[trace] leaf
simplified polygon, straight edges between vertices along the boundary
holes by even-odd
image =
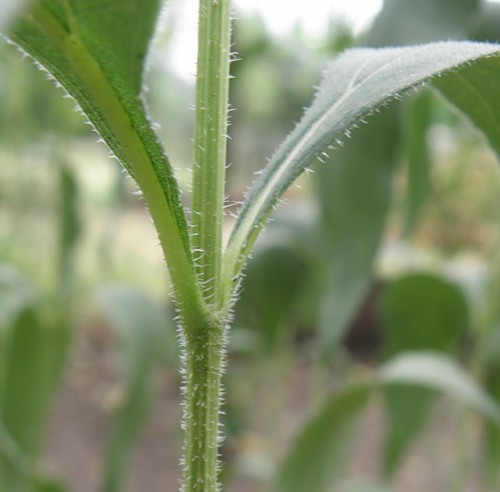
[[[66,299],[72,288],[73,271],[74,267],[73,262],[74,250],[81,232],[81,222],[78,207],[78,186],[74,174],[67,164],[60,162],[59,176],[60,186],[59,190],[60,196],[58,211],[59,231],[59,247],[57,256],[59,275],[59,286],[61,298]]]
[[[481,41],[486,41],[497,42],[500,37],[500,31],[499,27],[500,23],[500,5],[494,1],[483,1],[481,4],[476,21],[470,28],[468,37],[466,38]]]
[[[34,492],[69,492],[69,489],[61,482],[56,478],[48,474],[41,474],[35,477]]]
[[[481,362],[484,384],[488,391],[498,404],[500,401],[500,331],[498,323],[498,302],[498,292],[495,284],[499,281],[494,269],[491,273],[492,280],[489,287],[490,295],[485,297],[493,303],[493,312],[491,312],[492,317],[489,321],[489,328],[488,332],[482,334],[481,345],[484,348],[480,351],[481,357]],[[483,474],[488,490],[497,488],[500,483],[500,476],[498,465],[500,458],[500,427],[490,422],[486,422],[483,430],[484,434],[483,445],[484,453]]]
[[[383,294],[381,302],[381,316],[386,340],[384,350],[385,358],[391,357],[403,351],[420,350],[437,350],[444,351],[451,350],[456,344],[466,328],[469,317],[467,303],[463,292],[454,284],[434,275],[425,273],[416,273],[403,276],[392,283]]]
[[[474,22],[481,3],[480,0],[385,0],[383,9],[376,18],[363,42],[364,45],[375,46],[386,46],[411,45],[426,42],[455,39],[464,37],[469,26]]]
[[[2,394],[1,413],[4,424],[12,437],[24,451],[31,455],[35,456],[39,448],[44,428],[43,423],[47,415],[48,408],[54,389],[53,381],[47,381],[51,360],[47,359],[51,332],[43,326],[32,308],[28,308],[20,312],[17,319],[9,332],[6,344],[5,380]]]
[[[377,372],[376,383],[380,386],[396,384],[414,385],[426,387],[452,397],[470,406],[475,410],[489,419],[496,425],[500,425],[500,407],[478,384],[475,380],[460,367],[456,363],[452,358],[437,352],[427,351],[429,352],[410,352],[400,355],[389,361]]]
[[[5,429],[2,422],[0,422],[0,484],[1,490],[17,490],[21,487],[22,490],[26,490],[28,486],[27,483],[31,484],[30,491],[37,492],[65,492],[68,490],[61,481],[50,472],[44,464],[39,462],[23,452]]]
[[[15,269],[9,266],[0,264],[0,337],[5,330],[14,320],[20,311],[24,309],[28,306],[34,304],[37,298],[37,294],[33,286]]]
[[[320,228],[323,251],[322,259],[325,266],[325,284],[320,300],[318,326],[322,353],[328,353],[341,340],[370,284],[372,273],[372,266],[384,228],[386,214],[390,204],[393,174],[396,167],[400,133],[398,108],[392,107],[375,117],[372,125],[361,127],[327,164],[318,168],[315,181],[318,187],[322,217]]]
[[[325,492],[338,473],[344,460],[356,417],[365,405],[371,392],[371,388],[368,384],[348,387],[332,396],[313,418],[301,430],[299,435],[293,444],[292,449],[280,471],[276,486],[276,492]]]
[[[416,225],[420,211],[431,190],[430,175],[431,157],[427,140],[427,135],[431,120],[431,112],[433,97],[429,91],[424,91],[408,102],[404,112],[406,117],[405,133],[406,155],[408,166],[407,181],[408,179],[407,200],[405,214],[405,233],[409,234]]]
[[[368,401],[369,396],[379,390],[395,385],[404,385],[425,387],[453,397],[459,401],[467,404],[496,424],[500,426],[500,408],[480,386],[450,358],[439,353],[431,352],[409,352],[387,362],[365,383],[352,384],[332,395],[312,418],[302,427],[291,448],[279,472],[277,479],[277,492],[321,492],[338,489],[330,487],[333,480],[342,478],[341,466],[346,454],[353,421]]]
[[[475,23],[479,12],[483,6],[479,0],[423,0],[416,2],[412,0],[389,0],[384,2],[384,7],[373,23],[368,33],[363,40],[363,45],[374,47],[381,46],[402,46],[434,41],[464,38]],[[430,187],[428,176],[431,162],[426,137],[430,119],[430,111],[432,98],[427,91],[409,101],[404,109],[407,125],[405,129],[406,157],[408,161],[408,197],[405,228],[407,235],[416,223],[419,211],[428,194]]]
[[[429,119],[430,96],[427,91],[412,100],[405,107],[393,105],[371,121],[369,125],[356,131],[343,147],[337,150],[326,166],[320,166],[316,173],[323,216],[322,234],[330,250],[326,254],[325,261],[328,267],[324,296],[320,303],[319,328],[323,346],[326,352],[342,337],[365,295],[371,279],[373,262],[381,239],[391,196],[391,177],[395,170],[404,131],[400,122],[400,109],[409,114],[410,126],[405,133],[409,166],[409,200],[407,225],[411,226],[429,187],[427,179],[430,162],[425,138]],[[464,23],[478,8],[478,0],[454,0],[453,15],[448,15],[451,0],[424,0],[417,3],[411,0],[385,1],[383,10],[372,26],[362,44],[369,46],[408,45],[413,41],[426,42],[443,38],[459,37],[464,32]],[[446,14],[446,23],[439,18]]]
[[[42,323],[33,307],[27,307],[19,312],[17,318],[4,337],[2,345],[3,375],[4,378],[0,396],[0,416],[4,427],[1,439],[2,443],[12,442],[1,463],[2,469],[1,477],[11,483],[7,490],[15,490],[14,484],[21,482],[34,471],[26,471],[19,461],[12,459],[12,451],[30,462],[34,462],[38,460],[48,423],[49,411],[66,357],[69,344],[69,328],[65,325],[46,325]]]
[[[450,351],[454,349],[466,329],[469,316],[465,296],[457,286],[434,275],[417,273],[404,276],[391,284],[382,295],[381,304],[381,317],[384,330],[384,349],[385,359],[407,351],[425,350]],[[384,445],[384,473],[389,476],[395,472],[407,448],[416,437],[426,422],[433,396],[429,390],[423,388],[391,387],[385,393],[385,402],[388,414],[388,430]]]
[[[141,188],[158,231],[167,261],[172,265],[171,274],[175,289],[183,287],[184,303],[194,296],[184,295],[185,290],[193,290],[192,265],[186,220],[180,200],[178,186],[171,166],[147,116],[143,103],[142,74],[149,41],[152,35],[161,5],[160,0],[32,0],[8,33],[8,38],[31,56],[58,81],[77,102],[104,141]]]
[[[497,67],[500,63],[498,56],[499,49],[498,45],[466,42],[445,42],[410,47],[378,49],[356,49],[345,52],[334,61],[326,73],[313,103],[294,130],[279,148],[272,159],[252,186],[239,215],[228,244],[225,261],[225,285],[232,285],[232,279],[240,270],[257,234],[281,195],[314,160],[323,160],[325,153],[341,145],[342,141],[349,136],[352,129],[392,100],[401,98],[403,94],[450,71],[459,76],[465,73],[477,78],[479,69],[485,64]]]
[[[496,57],[483,59],[481,63],[468,66],[466,70],[450,73],[433,81],[433,84],[445,97],[456,108],[479,130],[483,133],[492,149],[500,156],[500,102],[494,93],[498,88],[498,76],[500,68],[500,59]]]
[[[273,231],[275,240],[270,243],[262,244],[257,248],[248,266],[245,279],[245,286],[237,305],[235,313],[235,324],[249,328],[260,334],[264,342],[264,349],[271,353],[281,350],[286,343],[290,319],[295,319],[297,302],[305,287],[307,281],[311,275],[310,266],[305,258],[305,254],[288,241],[277,241],[284,239],[279,228],[270,228],[267,235],[268,240],[273,238]],[[300,226],[303,224],[294,224]]]
[[[178,362],[173,352],[176,346],[174,331],[163,307],[135,288],[117,285],[99,288],[97,296],[104,312],[118,340],[118,354],[125,380],[122,400],[114,415],[112,432],[107,448],[102,491],[107,492],[118,491],[123,483],[133,448],[138,439],[149,412],[152,396],[153,375],[161,360],[167,358],[168,362],[177,366]]]

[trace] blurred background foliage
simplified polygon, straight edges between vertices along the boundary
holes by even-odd
[[[479,134],[432,92],[424,90],[392,106],[357,131],[332,156],[290,190],[259,241],[247,271],[231,334],[228,359],[223,480],[229,490],[346,491],[357,492],[400,490],[493,491],[499,488],[500,431],[496,412],[500,401],[500,180],[496,156]],[[68,100],[13,48],[1,45],[0,54],[0,491],[172,490],[179,474],[179,357],[165,271],[148,214],[132,182],[120,170]],[[444,39],[500,40],[500,5],[474,0],[388,0],[371,27],[358,34],[342,19],[332,19],[326,37],[312,47],[300,26],[287,36],[276,36],[259,16],[237,18],[233,39],[238,58],[232,65],[231,116],[228,181],[228,228],[253,174],[261,168],[310,101],[328,58],[351,46],[390,46]],[[173,32],[183,27],[167,11],[166,26],[155,41],[146,78],[148,104],[185,191],[190,178],[193,86],[167,60]],[[421,382],[416,388],[383,371],[391,361],[411,353],[409,379]],[[307,478],[323,472],[321,465],[337,472],[335,483]],[[415,353],[430,356],[416,362]]]

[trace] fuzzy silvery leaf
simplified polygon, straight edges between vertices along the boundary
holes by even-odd
[[[296,178],[315,161],[321,160],[343,142],[357,126],[365,122],[368,117],[395,99],[400,99],[411,90],[451,72],[458,75],[481,76],[477,68],[484,64],[495,65],[500,70],[500,46],[495,44],[467,42],[440,42],[409,47],[374,49],[365,48],[349,50],[335,59],[326,72],[313,102],[293,131],[278,149],[269,163],[252,186],[242,209],[228,245],[226,271],[227,276],[235,275],[242,264],[242,259],[250,248],[257,233],[279,199]],[[454,84],[454,77],[449,77],[449,83]]]

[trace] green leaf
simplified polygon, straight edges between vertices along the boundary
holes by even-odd
[[[385,0],[383,9],[377,17],[362,43],[371,46],[386,46],[411,45],[426,42],[463,38],[469,28],[473,22],[481,4],[481,0]]]
[[[481,3],[481,6],[476,21],[473,26],[469,26],[469,32],[467,38],[480,41],[484,41],[497,42],[500,37],[500,6],[496,1],[486,0]]]
[[[480,64],[472,64],[465,69],[448,74],[433,81],[433,85],[478,129],[483,133],[492,149],[500,156],[500,102],[496,93],[498,89],[498,76],[500,68],[500,58],[496,57],[483,59]]]
[[[57,256],[59,275],[59,288],[62,299],[66,298],[71,291],[73,282],[74,268],[73,260],[75,248],[79,237],[81,233],[81,222],[79,214],[78,191],[78,186],[73,172],[67,164],[61,162],[59,172],[59,191],[60,195],[58,211],[59,227],[59,247]]]
[[[194,316],[198,315],[201,303],[199,289],[194,280],[186,219],[180,200],[178,187],[172,168],[144,109],[141,79],[147,50],[161,6],[160,0],[32,0],[7,35],[10,39],[30,55],[56,79],[76,101],[107,145],[135,180],[143,193],[159,235],[166,259],[171,267],[171,276],[178,303],[189,308],[185,310]]]
[[[431,190],[430,175],[431,157],[427,140],[428,131],[431,120],[431,112],[433,97],[429,91],[424,91],[408,102],[403,113],[406,118],[405,133],[406,155],[408,166],[407,181],[408,179],[407,200],[405,214],[405,231],[408,235],[416,225],[420,211]]]
[[[261,334],[265,342],[265,349],[271,352],[282,349],[285,335],[284,328],[288,328],[287,321],[308,276],[308,265],[300,255],[289,247],[283,245],[258,250],[250,262],[245,280],[245,287],[238,305],[238,311],[243,317],[243,326],[252,327]]]
[[[117,492],[123,484],[132,452],[148,415],[152,398],[153,376],[161,361],[167,359],[169,363],[177,365],[175,333],[171,322],[166,314],[166,309],[135,288],[124,286],[107,286],[99,289],[97,296],[104,312],[118,340],[118,354],[121,368],[124,375],[124,386],[122,400],[114,415],[112,433],[108,443],[102,488],[103,492]]]
[[[404,385],[425,387],[453,397],[460,401],[469,405],[497,425],[500,425],[500,408],[480,386],[450,358],[439,353],[431,352],[410,352],[389,361],[378,370],[368,382],[350,385],[330,397],[314,416],[301,429],[277,476],[277,492],[321,492],[338,489],[338,483],[331,489],[332,481],[341,479],[342,466],[348,447],[348,442],[351,435],[350,431],[356,417],[368,401],[369,396],[378,390],[395,385]]]
[[[500,401],[500,329],[498,323],[498,314],[493,311],[488,332],[482,334],[481,342],[482,348],[480,352],[481,356],[481,365],[484,383],[488,391],[498,404]],[[500,458],[500,427],[490,422],[485,422],[483,445],[484,453],[483,474],[488,490],[494,490],[500,483],[500,472],[498,465]],[[490,285],[491,292],[489,296],[494,305],[498,310],[497,289],[494,288],[498,278],[493,270],[491,273],[493,288]]]
[[[25,490],[31,492],[64,492],[68,490],[61,481],[50,472],[44,464],[39,462],[31,456],[25,453],[8,433],[1,421],[0,424],[0,486],[1,490]]]
[[[41,324],[33,308],[27,308],[20,313],[18,318],[7,335],[6,346],[5,381],[2,394],[1,413],[4,424],[13,438],[24,451],[31,455],[36,455],[44,429],[43,423],[46,418],[49,405],[54,389],[54,382],[46,379],[50,372],[51,361],[48,357],[51,331]]]
[[[381,317],[384,330],[384,351],[386,359],[407,351],[422,350],[451,351],[457,344],[466,327],[468,320],[468,311],[465,296],[457,286],[436,276],[428,274],[411,274],[394,281],[382,295],[381,306]],[[388,430],[385,441],[384,460],[383,468],[386,475],[394,473],[405,452],[426,422],[434,395],[426,388],[391,387],[385,393],[385,401],[388,414]]]
[[[349,387],[340,391],[328,400],[318,413],[301,430],[279,474],[276,486],[276,492],[325,492],[332,481],[338,474],[346,455],[346,451],[357,415],[365,405],[371,392],[370,384]]]
[[[37,292],[27,279],[22,276],[18,271],[10,266],[0,264],[0,336],[2,336],[7,327],[14,321],[20,311],[24,309],[28,306],[34,304],[37,298]]]
[[[140,134],[141,148],[148,143],[151,148],[141,150],[155,152],[159,150],[154,147],[156,138],[152,133],[140,99],[142,69],[148,42],[153,30],[159,7],[157,0],[141,2],[132,0],[118,1],[81,0],[77,1],[51,0],[47,1],[33,0],[7,35],[52,74],[76,100],[111,149],[136,180],[137,167],[150,165],[143,162],[143,156],[129,155],[130,151],[138,153],[133,144]],[[127,144],[124,140],[125,136],[133,140]]]
[[[322,350],[327,353],[341,340],[370,284],[372,273],[372,264],[378,249],[385,223],[386,214],[390,204],[392,185],[392,177],[398,161],[399,129],[398,107],[393,106],[381,114],[375,116],[371,125],[360,128],[342,149],[337,150],[331,161],[317,169],[316,182],[319,192],[322,219],[320,229],[326,274],[324,289],[320,299],[318,326]]]
[[[47,473],[47,474],[43,473],[35,477],[35,483],[33,492],[69,492],[70,489],[61,482],[56,478]]]
[[[500,407],[478,384],[472,377],[468,374],[450,357],[437,352],[429,351],[425,352],[409,352],[398,356],[384,364],[377,373],[376,382],[380,386],[398,384],[413,385],[426,387],[452,397],[470,406],[479,413],[491,420],[495,425],[500,425]]]
[[[386,359],[403,351],[420,350],[433,350],[448,351],[455,347],[467,325],[469,316],[465,297],[461,289],[452,283],[432,274],[422,273],[416,273],[401,277],[389,285],[383,294],[381,302],[381,315],[384,332],[385,344],[384,351]]]
[[[350,135],[351,130],[369,116],[394,99],[399,99],[408,91],[452,71],[457,77],[470,70],[477,74],[477,67],[499,64],[497,45],[466,42],[444,42],[403,48],[369,49],[356,49],[347,51],[336,59],[327,71],[313,103],[294,130],[280,147],[262,173],[252,186],[242,208],[228,244],[225,261],[225,281],[227,288],[232,288],[233,278],[240,270],[257,234],[281,195],[314,160],[324,160],[324,154],[338,146]]]
[[[11,440],[11,450],[1,462],[2,472],[0,476],[13,486],[36,472],[24,470],[25,466],[12,458],[13,451],[26,461],[35,463],[38,459],[47,427],[50,408],[66,357],[69,344],[69,331],[66,325],[47,325],[42,323],[33,307],[28,307],[20,311],[17,318],[5,335],[2,343],[3,379],[0,397],[0,415],[5,431],[1,441]]]

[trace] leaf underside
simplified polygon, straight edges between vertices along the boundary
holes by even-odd
[[[480,78],[484,66],[493,67],[488,73],[493,78],[492,71],[500,69],[499,46],[494,44],[466,42],[441,42],[409,47],[374,49],[365,48],[349,50],[337,58],[326,72],[312,105],[251,187],[228,244],[226,263],[226,278],[230,278],[239,272],[258,232],[280,197],[296,178],[316,160],[324,160],[329,151],[341,146],[352,130],[367,118],[392,101],[400,99],[409,91],[426,83],[436,81],[441,91],[440,76],[445,84],[453,84],[457,77]]]

